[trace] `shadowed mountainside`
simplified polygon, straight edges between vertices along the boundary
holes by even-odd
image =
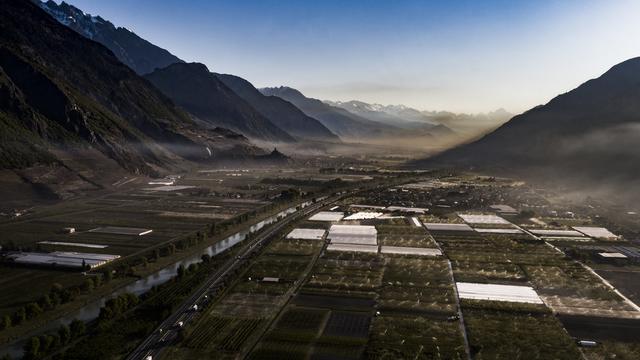
[[[640,142],[640,58],[633,58],[615,66],[598,78],[590,80],[573,90],[556,97],[546,104],[534,108],[513,118],[493,132],[474,142],[451,149],[431,158],[416,162],[416,166],[448,166],[484,168],[528,174],[538,177],[555,178],[583,182],[598,182],[604,180],[611,183],[618,182],[637,181],[640,176],[640,168],[634,165],[640,163],[640,153],[635,149]]]
[[[292,136],[277,126],[256,110],[246,101],[228,87],[214,74],[210,72],[205,65],[198,63],[177,63],[144,76],[167,96],[198,118],[211,126],[220,126],[237,131],[248,137],[267,141],[286,142],[295,141]]]
[[[262,114],[268,118],[278,126],[293,135],[302,138],[317,140],[332,141],[339,141],[339,138],[319,121],[307,115],[291,103],[277,96],[265,96],[249,82],[246,80],[237,76],[226,74],[215,74],[219,79]]]

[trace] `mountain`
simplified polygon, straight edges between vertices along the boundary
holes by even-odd
[[[297,137],[309,139],[329,141],[339,141],[339,138],[319,121],[307,115],[291,103],[277,96],[265,96],[248,81],[240,77],[227,74],[216,74],[217,77],[225,84],[262,114],[279,127],[286,130],[289,133]]]
[[[175,105],[147,81],[121,62],[105,46],[84,37],[55,20],[31,1],[1,0],[0,12],[0,169],[23,169],[42,164],[74,172],[74,166],[79,164],[78,154],[89,154],[96,159],[82,161],[82,167],[97,170],[107,163],[135,173],[154,175],[163,169],[171,168],[186,161],[208,161],[222,157],[249,156],[260,152],[242,136],[223,129],[203,129],[185,112]],[[93,172],[87,171],[82,178],[92,177]]]
[[[329,105],[320,100],[307,97],[297,90],[289,87],[274,87],[272,88],[263,88],[259,91],[268,96],[277,96],[293,104],[301,110],[307,115],[318,120],[334,133],[341,137],[359,139],[385,136],[393,131],[397,131],[398,128],[390,125],[381,123],[367,119],[341,108]]]
[[[183,61],[166,50],[148,42],[126,28],[116,27],[110,22],[98,16],[92,16],[63,1],[60,5],[51,0],[44,2],[32,0],[57,20],[80,34],[105,46],[113,52],[118,59],[139,74],[147,74],[158,68],[163,68],[174,63]]]
[[[491,133],[476,141],[447,151],[433,158],[417,162],[421,166],[435,166],[439,165],[499,169],[506,171],[529,173],[552,179],[570,179],[578,181],[591,181],[606,184],[618,181],[639,180],[640,170],[636,165],[640,162],[640,153],[636,150],[640,141],[640,58],[633,58],[615,66],[598,78],[590,80],[573,90],[556,97],[546,104],[534,108],[512,119]]]
[[[512,114],[503,109],[498,110],[486,113],[469,114],[461,113],[455,113],[444,111],[425,111],[421,112],[422,116],[428,121],[440,123],[448,127],[458,133],[469,136],[473,136],[483,134],[492,131],[513,117]]]
[[[212,127],[219,126],[237,131],[248,137],[259,140],[293,142],[294,138],[256,110],[251,105],[223,83],[216,75],[210,72],[205,65],[197,63],[176,63],[162,69],[158,69],[145,77],[168,97],[201,120]]]
[[[405,129],[426,129],[440,125],[434,122],[417,110],[400,105],[393,106],[386,106],[378,104],[371,104],[360,101],[353,100],[348,102],[334,101],[324,101],[329,105],[342,108],[352,113],[365,118],[385,124],[390,124]]]

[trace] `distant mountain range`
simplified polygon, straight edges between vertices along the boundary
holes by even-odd
[[[248,137],[259,140],[293,142],[294,138],[256,110],[251,105],[223,83],[216,75],[210,72],[205,65],[197,63],[176,63],[144,76],[161,91],[172,100],[208,125],[213,128],[218,126],[228,128],[243,134]]]
[[[306,97],[298,90],[288,87],[281,87],[263,88],[259,90],[265,95],[270,96],[277,96],[293,104],[309,116],[319,120],[320,122],[334,133],[344,138],[361,139],[384,136],[389,135],[398,130],[398,127],[369,119],[348,111],[342,108],[330,105],[320,100]]]
[[[207,161],[229,157],[250,156],[261,152],[240,135],[221,128],[204,129],[153,86],[120,61],[105,47],[80,35],[59,23],[30,1],[3,1],[0,10],[0,158],[0,168],[23,168],[38,164],[51,164],[57,166],[69,167],[78,151],[94,150],[95,161],[89,162],[89,166],[98,167],[101,161],[112,160],[130,172],[153,175],[163,168],[168,168],[185,161]]]
[[[571,179],[577,181],[596,181],[604,185],[617,181],[637,181],[640,177],[640,153],[636,150],[640,141],[640,58],[634,58],[615,66],[598,78],[590,80],[573,90],[556,97],[546,104],[534,108],[513,118],[493,132],[474,142],[447,151],[433,158],[417,162],[421,166],[452,166],[497,169],[505,171],[528,173],[552,179]]]
[[[118,59],[139,74],[147,74],[158,68],[163,68],[174,63],[183,61],[166,50],[148,42],[126,28],[116,27],[110,22],[98,16],[92,16],[63,1],[59,5],[51,0],[44,2],[32,0],[57,20],[80,34],[105,46],[113,52]]]
[[[219,79],[236,93],[279,127],[297,137],[316,140],[331,141],[340,141],[339,137],[319,121],[307,115],[291,103],[277,96],[265,96],[248,81],[237,76],[226,74],[216,74]]]
[[[371,104],[360,101],[353,100],[347,102],[335,101],[324,101],[331,106],[342,108],[352,113],[371,120],[386,124],[390,124],[400,128],[409,129],[421,129],[433,127],[440,124],[434,121],[417,110],[401,105],[394,105],[386,106],[378,104]]]
[[[98,16],[92,16],[73,6],[63,2],[59,5],[52,1],[44,2],[32,0],[57,20],[85,37],[100,43],[110,49],[118,59],[141,75],[145,75],[167,96],[207,125],[222,126],[237,131],[250,138],[265,141],[286,142],[295,141],[293,137],[327,141],[339,141],[338,137],[316,120],[307,116],[294,106],[278,98],[264,96],[247,81],[239,77],[231,75],[213,74],[203,65],[199,67],[192,64],[185,65],[184,61],[165,50],[139,37],[134,33],[122,27],[116,27],[110,22]]]

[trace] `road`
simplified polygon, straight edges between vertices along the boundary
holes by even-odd
[[[199,312],[193,309],[196,304],[200,309],[218,292],[227,276],[243,265],[250,258],[252,254],[258,252],[268,241],[272,237],[291,223],[316,211],[325,206],[338,200],[341,196],[326,199],[303,209],[286,217],[257,235],[239,251],[239,255],[231,259],[218,270],[211,275],[200,288],[193,293],[188,299],[183,302],[173,314],[163,321],[161,325],[140,344],[127,358],[131,360],[143,360],[149,357],[154,358],[167,346],[171,344],[177,337],[179,329],[178,323],[182,321],[182,327],[190,323]]]

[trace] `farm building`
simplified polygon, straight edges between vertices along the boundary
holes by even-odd
[[[374,219],[379,217],[383,214],[380,212],[368,212],[364,211],[366,212],[358,212],[350,215],[344,218],[343,220],[357,220]]]
[[[380,246],[380,252],[384,254],[395,254],[406,255],[429,256],[438,256],[443,254],[439,249],[427,248],[406,247],[390,246]]]
[[[322,229],[316,229],[296,228],[289,233],[286,237],[288,239],[316,240],[322,240],[326,230]]]
[[[119,258],[119,255],[100,254],[90,253],[66,252],[36,253],[34,252],[23,252],[8,256],[16,263],[37,266],[50,266],[82,269],[83,265],[92,268],[101,266]]]
[[[328,222],[337,221],[341,220],[344,216],[344,213],[340,212],[324,211],[320,211],[309,218],[310,221],[319,221]]]
[[[442,223],[426,223],[424,224],[428,230],[437,231],[475,231],[469,225],[465,224]]]
[[[459,217],[463,219],[466,223],[473,224],[510,224],[508,221],[496,215],[491,214],[491,215],[464,214],[463,214],[458,214]]]
[[[498,205],[491,205],[490,208],[498,213],[502,215],[517,215],[518,211],[514,208],[508,205],[500,204],[496,204]]]
[[[424,214],[428,212],[428,208],[407,207],[397,206],[390,206],[384,209],[386,210],[384,211],[393,212],[411,213],[418,214]]]
[[[487,300],[494,301],[517,302],[540,304],[544,304],[533,288],[528,286],[505,285],[497,284],[467,283],[465,282],[457,282],[456,284],[460,299]]]
[[[330,251],[354,252],[378,253],[378,245],[370,245],[348,244],[332,244],[334,243],[328,245],[327,250]]]
[[[150,233],[154,230],[149,229],[139,228],[119,227],[108,226],[104,227],[100,227],[89,230],[88,232],[101,233],[109,234],[124,235],[131,235],[142,236]]]
[[[521,234],[522,232],[521,230],[516,228],[504,229],[496,229],[478,228],[473,229],[477,232],[481,233],[498,234]]]
[[[343,244],[368,245],[377,245],[377,231],[375,226],[357,225],[332,225],[329,231],[328,237],[333,245],[338,243]]]
[[[530,230],[531,233],[535,235],[544,236],[549,236],[553,237],[560,236],[580,237],[584,236],[580,232],[573,230],[566,230],[546,229],[542,229],[538,230],[534,229],[535,230]]]
[[[603,227],[576,226],[572,228],[590,237],[598,239],[614,240],[618,238],[618,236],[614,234],[607,229]]]

